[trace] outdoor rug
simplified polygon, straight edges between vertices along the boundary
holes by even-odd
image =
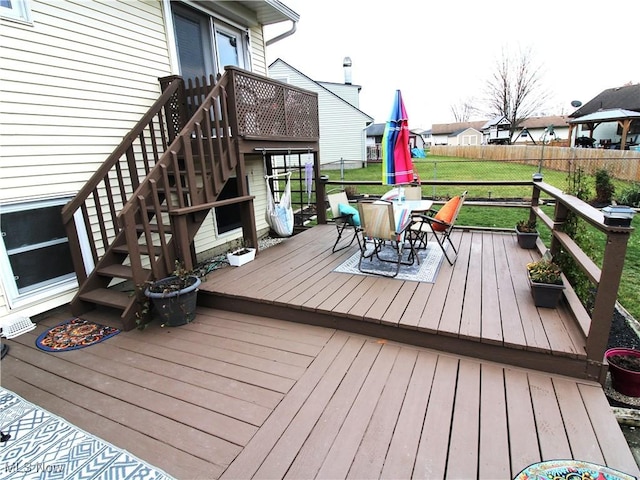
[[[604,466],[578,460],[551,460],[537,463],[529,466],[519,473],[514,480],[581,480],[585,479],[602,480],[634,480],[636,477],[627,474]]]
[[[394,279],[414,281],[429,283],[434,283],[444,257],[442,251],[436,242],[429,242],[426,249],[416,250],[421,263],[419,264],[415,261],[413,265],[401,265],[399,273]],[[367,275],[376,276],[378,275],[361,272],[358,267],[360,256],[360,252],[358,251],[333,270],[336,272],[360,275]],[[396,268],[396,264],[380,261],[374,256],[372,260],[367,259],[363,260],[363,268],[368,271],[373,271],[383,274],[392,274]],[[393,258],[398,254],[390,247],[384,249],[381,253],[382,258]],[[403,248],[403,258],[405,261],[410,250],[407,248]]]
[[[172,479],[168,474],[146,463],[133,455],[102,440],[72,425],[63,419],[27,401],[11,391],[0,387],[0,429],[3,434],[0,444],[0,477],[4,479],[116,479],[120,480],[135,479]]]
[[[36,341],[36,346],[44,351],[56,352],[72,350],[86,347],[101,342],[121,332],[118,329],[98,324],[79,318],[72,318],[48,330],[40,335]]]

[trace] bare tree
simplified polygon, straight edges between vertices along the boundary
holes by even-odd
[[[527,48],[511,55],[503,48],[501,58],[497,60],[495,71],[487,82],[487,100],[490,114],[497,116],[504,116],[510,121],[509,139],[513,138],[514,133],[518,126],[527,118],[533,115],[544,107],[550,96],[543,86],[541,79],[541,65],[535,65],[531,49]]]
[[[451,111],[453,115],[454,119],[456,123],[466,122],[470,121],[472,117],[478,113],[479,109],[475,106],[476,102],[471,98],[467,98],[469,99],[461,100],[456,104],[451,106]]]

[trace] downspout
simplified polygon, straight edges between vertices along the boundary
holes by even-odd
[[[287,31],[267,41],[266,40],[265,46],[269,46],[292,35],[296,32],[297,26],[297,22],[292,20],[292,24],[291,29]]]

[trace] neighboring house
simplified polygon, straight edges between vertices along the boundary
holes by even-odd
[[[487,120],[479,120],[481,121],[459,122],[443,124],[433,124],[431,131],[431,145],[448,145],[450,136],[455,132],[461,132],[468,128],[472,128],[480,132]]]
[[[366,130],[367,161],[382,161],[382,156],[381,145],[386,123],[375,123],[368,126]],[[426,145],[422,130],[410,130],[409,141],[409,145],[410,149],[417,148],[423,151]]]
[[[504,117],[497,117],[493,119],[469,122],[463,122],[444,124],[432,124],[432,140],[434,145],[459,145],[494,144],[507,143],[509,121]],[[565,116],[546,116],[544,117],[532,117],[523,121],[516,131],[511,141],[512,144],[533,143],[540,143],[544,137],[545,142],[552,140],[563,140],[568,138],[569,125]],[[545,135],[545,129],[553,125],[553,135],[549,134]]]
[[[281,59],[277,59],[268,67],[269,77],[318,94],[318,110],[320,126],[320,162],[322,166],[329,168],[338,168],[341,161],[345,161],[345,166],[360,166],[366,157],[366,139],[365,130],[374,119],[359,109],[359,93],[362,87],[348,83],[347,74],[343,84],[323,82],[313,80]]]
[[[2,223],[2,240],[0,244],[0,317],[17,315],[31,316],[69,302],[77,290],[77,279],[69,252],[69,241],[61,224],[61,209],[85,184],[162,93],[158,78],[181,74],[184,78],[222,73],[224,65],[234,65],[266,76],[264,25],[286,21],[297,22],[298,15],[278,1],[215,1],[139,0],[132,2],[14,0],[0,3],[0,55],[3,74],[0,83],[3,98],[0,125],[2,136],[0,172],[0,212]],[[241,234],[234,219],[216,218],[215,209],[205,220],[195,241],[195,249],[201,253]],[[266,194],[262,158],[256,158],[247,169],[248,190],[254,197],[256,228],[260,231],[268,228],[264,220]],[[88,210],[92,233],[99,230],[96,211]],[[100,254],[103,248],[99,243],[95,250]],[[81,244],[84,237],[78,232]]]
[[[537,144],[543,141],[548,142],[553,140],[554,142],[563,141],[567,141],[569,129],[568,116],[545,116],[543,117],[531,117],[524,120],[516,131],[512,140],[512,144],[531,143]]]
[[[627,147],[640,143],[640,88],[640,84],[632,84],[605,90],[573,112],[569,117],[572,125],[571,145],[583,143],[585,139],[592,139],[587,143],[606,148],[620,148],[623,135]]]
[[[455,131],[450,134],[448,138],[448,145],[456,146],[471,145],[481,145],[483,137],[482,133],[476,129],[472,127],[468,127],[463,129]]]
[[[480,130],[483,135],[483,144],[510,144],[510,132],[511,122],[504,116],[498,116],[487,121]]]

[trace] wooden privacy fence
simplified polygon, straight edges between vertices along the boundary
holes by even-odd
[[[430,148],[430,155],[446,156],[484,160],[512,162],[530,164],[534,162],[539,163],[542,158],[542,169],[549,169],[566,172],[570,171],[572,165],[577,165],[586,173],[592,174],[599,169],[606,168],[615,179],[640,182],[640,152],[628,150],[618,150],[583,148],[575,148],[535,145],[517,145],[501,146],[497,145],[455,146],[436,145]]]

